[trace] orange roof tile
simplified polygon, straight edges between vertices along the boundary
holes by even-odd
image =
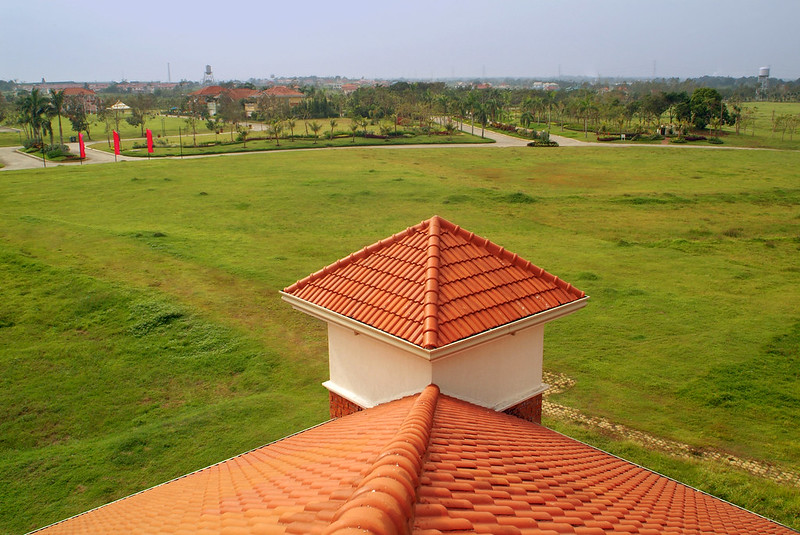
[[[71,87],[69,88],[64,88],[63,92],[65,96],[82,96],[93,95],[97,94],[92,90],[88,89],[79,87]]]
[[[226,90],[222,86],[216,85],[210,85],[212,86],[207,86],[197,90],[191,93],[192,95],[205,96],[218,96]]]
[[[795,531],[533,423],[439,394],[438,388],[432,385],[419,394],[346,416],[167,483],[45,528],[44,534],[122,533],[363,534],[408,534],[476,533],[540,535],[558,533],[596,534],[609,533],[734,533],[791,534]]]
[[[302,97],[306,96],[303,93],[285,86],[274,86],[269,88],[262,91],[263,94],[271,96],[286,97]]]
[[[540,268],[497,245],[435,215],[429,219],[340,260],[285,289],[285,293],[371,326],[426,349],[434,349],[585,297],[584,293]]]
[[[226,94],[234,100],[239,100],[252,97],[258,94],[257,90],[246,88],[227,88],[217,85],[204,87],[190,94],[192,95],[199,96],[218,97],[223,94]]]

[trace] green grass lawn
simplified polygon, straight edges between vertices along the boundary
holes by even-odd
[[[656,435],[800,471],[800,448],[795,425],[800,418],[800,265],[800,154],[794,152],[571,149],[545,151],[526,148],[481,150],[466,147],[431,150],[364,150],[261,154],[183,161],[165,160],[4,172],[0,178],[0,367],[0,532],[22,533],[228,457],[327,419],[325,326],[281,302],[277,291],[343,256],[437,214],[502,245],[585,290],[592,298],[585,310],[547,325],[544,368],[573,376],[577,384],[554,400]],[[800,528],[800,491],[706,463],[682,461],[559,423],[566,430],[688,482],[788,524]]]
[[[451,136],[445,135],[420,135],[383,139],[357,136],[337,135],[333,140],[322,138],[279,139],[277,144],[274,139],[264,139],[262,132],[257,132],[252,135],[261,139],[251,139],[246,142],[228,142],[224,136],[218,136],[222,143],[209,146],[203,145],[214,141],[215,136],[211,135],[198,136],[197,141],[198,146],[192,146],[192,139],[183,137],[184,147],[180,146],[180,140],[176,137],[169,138],[170,145],[166,146],[155,145],[152,157],[175,157],[181,155],[217,154],[243,152],[338,147],[428,144],[454,144],[490,143],[494,141],[463,133],[457,133]],[[136,142],[126,141],[122,143],[121,152],[124,156],[148,157],[147,149],[139,147],[134,148],[134,144],[143,145],[141,140]],[[109,152],[113,152],[113,148],[101,143],[92,147]]]

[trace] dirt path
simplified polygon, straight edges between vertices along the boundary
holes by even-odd
[[[620,424],[616,424],[604,418],[587,416],[576,409],[552,402],[547,397],[562,392],[574,385],[575,381],[563,374],[543,372],[543,381],[552,387],[544,394],[543,413],[547,416],[558,420],[576,422],[609,434],[615,437],[634,441],[650,449],[689,459],[700,459],[717,461],[748,472],[754,475],[776,482],[800,487],[800,474],[780,469],[765,462],[740,458],[719,450],[694,448],[687,444],[657,437],[644,432],[632,429]]]

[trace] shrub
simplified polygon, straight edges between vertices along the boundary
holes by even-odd
[[[57,144],[52,145],[45,146],[45,152],[48,158],[57,158],[62,156],[66,156],[70,154],[70,150],[68,146]]]
[[[559,146],[557,142],[553,141],[544,141],[534,140],[536,141],[529,142],[526,146],[533,147],[557,147]]]
[[[683,138],[687,141],[699,141],[708,139],[704,136],[700,135],[688,135]]]
[[[42,148],[42,144],[39,140],[31,139],[27,139],[23,142],[23,146],[26,150],[34,148],[36,149],[40,149]]]
[[[722,144],[724,143],[723,140],[718,137],[711,137],[713,138],[709,138],[708,141],[711,144]]]
[[[681,137],[677,137],[670,140],[670,143],[678,144],[682,144],[687,143],[687,140],[685,138]]]
[[[601,141],[605,142],[610,141],[615,141],[619,139],[619,137],[615,136],[598,136],[596,141]]]

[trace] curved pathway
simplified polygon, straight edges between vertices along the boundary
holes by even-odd
[[[344,147],[325,147],[301,149],[283,149],[229,153],[158,157],[159,160],[178,159],[189,159],[226,156],[238,156],[263,153],[327,150],[349,150],[359,148],[391,150],[402,149],[471,148],[502,148],[527,146],[528,140],[488,130],[483,131],[485,137],[494,141],[494,143],[476,144],[430,144],[408,145],[379,145]],[[700,146],[665,144],[658,145],[629,143],[625,144],[611,144],[578,140],[551,133],[551,139],[559,143],[559,147],[601,147],[612,148],[635,147],[669,147],[675,149],[751,150],[777,150],[757,148],[721,146]],[[44,167],[40,157],[17,152],[20,147],[0,147],[0,163],[4,164],[0,171],[10,170],[31,169]],[[95,149],[87,144],[86,149],[87,158],[83,162],[84,164],[109,163],[117,161],[148,161],[148,158],[140,157],[116,156],[107,152]],[[82,165],[74,162],[62,163],[47,161],[47,167],[65,165]],[[78,143],[67,143],[74,155],[79,151]],[[462,124],[461,130],[472,134],[472,125]],[[474,130],[476,135],[480,135],[480,129],[476,126]],[[255,130],[259,130],[258,123],[254,123]]]
[[[800,473],[781,469],[767,462],[742,458],[714,448],[696,448],[684,443],[662,438],[619,424],[614,423],[602,417],[589,416],[574,408],[558,404],[548,400],[551,395],[560,393],[574,386],[575,381],[564,374],[544,371],[543,381],[551,386],[544,394],[542,408],[544,415],[558,420],[575,422],[611,435],[618,439],[631,440],[649,449],[659,450],[665,453],[689,459],[701,458],[726,464],[760,477],[779,483],[800,487]]]

